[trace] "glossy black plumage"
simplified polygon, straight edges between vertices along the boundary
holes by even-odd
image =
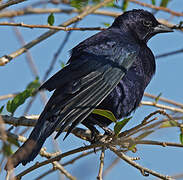
[[[114,114],[117,119],[127,116],[139,105],[146,87],[150,81],[155,71],[155,62],[153,54],[146,44],[149,39],[154,35],[158,33],[172,31],[167,27],[159,24],[152,14],[143,10],[131,10],[116,18],[113,24],[106,30],[98,33],[82,42],[73,49],[67,66],[57,73],[42,85],[40,89],[46,89],[54,92],[40,116],[36,125],[29,138],[9,160],[6,168],[9,169],[16,166],[21,163],[24,165],[32,160],[36,157],[46,138],[52,134],[58,124],[61,127],[56,137],[63,132],[66,127],[70,126],[66,137],[70,132],[77,124],[82,123],[93,131],[96,125],[103,127],[107,126],[112,122],[104,117],[91,113],[94,108],[109,110]],[[10,167],[10,161],[12,166]]]

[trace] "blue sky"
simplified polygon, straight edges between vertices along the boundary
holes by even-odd
[[[183,86],[182,79],[183,73],[182,69],[183,65],[183,54],[179,54],[159,59],[156,62],[157,66],[156,73],[146,91],[147,92],[157,95],[162,92],[162,96],[183,103]],[[136,154],[129,152],[128,156],[139,157],[142,159],[137,163],[157,171],[163,174],[167,174],[171,175],[183,172],[182,165],[182,149],[176,148],[146,146],[137,146],[138,150]],[[25,59],[25,54],[23,54],[5,66],[0,68],[1,86],[0,90],[0,95],[23,91],[28,83],[34,80],[29,68]],[[46,70],[47,70],[54,55],[64,38],[67,32],[61,32],[61,31],[32,48],[30,51],[33,58],[39,71],[40,79],[42,79]],[[80,160],[73,165],[68,166],[66,169],[80,180],[92,180],[97,176],[99,163],[100,153],[97,153]],[[148,45],[152,50],[155,55],[183,48],[182,45],[183,33],[176,31],[173,33],[165,34],[161,34],[151,39]],[[125,162],[121,160],[115,168],[104,179],[108,180],[131,179],[136,179],[140,180],[149,179],[156,179],[151,176],[147,178],[143,177],[139,171],[130,166]],[[66,62],[69,57],[69,50],[83,40],[98,32],[96,31],[82,31],[84,32],[74,31],[71,35],[68,41],[58,59],[50,76],[52,75],[60,69],[60,61]],[[1,41],[0,50],[0,56],[11,53],[21,47],[14,34],[13,28],[0,26],[0,37]],[[147,139],[159,140],[164,141],[179,142],[179,130],[175,128],[160,130],[148,137]],[[113,17],[108,17],[96,15],[90,15],[80,22],[79,21],[78,27],[88,27],[103,26],[103,23],[113,23]],[[63,135],[58,138],[59,146],[63,152],[80,146],[86,143],[71,135],[64,141],[62,141]],[[23,22],[29,24],[46,24],[48,15],[33,15],[31,16],[16,17],[15,22]],[[154,109],[150,107],[140,107],[133,115],[133,120],[131,120],[126,128],[136,125],[141,122],[146,115]],[[33,40],[47,30],[39,29],[31,29],[19,28],[26,42]],[[33,104],[29,114],[38,114],[44,109],[39,97]],[[176,11],[183,12],[183,1],[175,0],[170,2],[168,7]],[[178,23],[182,20],[182,17],[176,18],[171,18],[170,14],[162,12],[158,12],[156,15],[157,18],[171,19],[171,22]],[[33,179],[52,166],[48,165],[34,172],[27,175],[22,179]],[[56,25],[66,20],[75,15],[55,14]],[[105,168],[115,159],[115,155],[107,150],[105,158]],[[52,151],[52,141],[50,137],[43,146],[46,146],[48,151]],[[16,111],[15,116],[21,116],[26,105],[26,103]],[[57,178],[57,173],[53,173],[43,179]],[[132,3],[128,8],[129,10],[135,8],[143,8]],[[37,161],[41,161],[43,159],[38,156],[34,162],[27,165],[26,167],[31,166]],[[16,172],[21,172],[25,167],[19,166],[16,170]],[[0,106],[6,103],[6,101],[0,101]],[[0,180],[5,174],[4,172],[0,174]],[[115,11],[113,9],[107,8],[107,10]],[[48,98],[52,93],[47,93]],[[5,21],[7,19],[1,19],[1,21]]]

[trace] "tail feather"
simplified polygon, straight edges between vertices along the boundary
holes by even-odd
[[[33,160],[38,154],[46,139],[51,134],[52,134],[55,129],[55,125],[47,121],[42,122],[40,118],[34,129],[27,140],[26,141],[8,160],[6,166],[5,165],[5,170],[9,170],[14,168],[18,166],[21,162],[24,165]],[[49,127],[48,124],[49,123]]]

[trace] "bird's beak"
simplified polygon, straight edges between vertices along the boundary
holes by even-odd
[[[156,33],[160,33],[173,32],[173,30],[165,25],[161,24],[159,24],[154,28],[153,32]]]

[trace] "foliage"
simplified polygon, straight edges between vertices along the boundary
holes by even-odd
[[[31,96],[34,96],[35,94],[36,88],[37,90],[40,85],[38,78],[36,78],[33,82],[29,83],[26,89],[22,92],[17,95],[11,100],[9,100],[6,106],[7,111],[11,113],[11,114],[15,114],[14,113],[19,106],[23,104],[24,104],[25,100]]]

